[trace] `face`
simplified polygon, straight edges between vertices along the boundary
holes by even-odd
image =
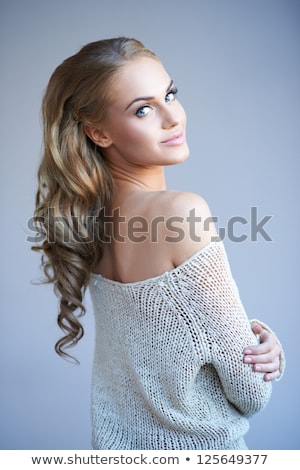
[[[129,62],[122,68],[112,89],[112,101],[108,109],[107,119],[102,130],[106,137],[104,153],[107,159],[108,163],[146,166],[157,165],[170,165],[184,161],[188,156],[189,152],[185,137],[186,119],[185,111],[176,98],[176,87],[160,62],[148,57],[142,57]]]

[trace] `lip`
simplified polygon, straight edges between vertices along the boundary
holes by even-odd
[[[162,144],[167,145],[180,145],[185,142],[185,135],[184,131],[180,130],[175,133],[171,134],[167,139],[161,142]]]

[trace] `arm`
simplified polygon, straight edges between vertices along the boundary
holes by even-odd
[[[182,198],[180,209],[186,212],[181,212],[184,220],[188,220],[188,216],[194,207],[194,217],[198,222],[196,235],[193,231],[193,237],[189,236],[191,227],[186,223],[184,239],[179,243],[174,244],[173,260],[174,266],[179,265],[199,251],[197,259],[197,266],[193,264],[195,271],[188,276],[192,284],[186,292],[187,300],[194,308],[194,313],[195,332],[204,330],[207,336],[207,340],[211,353],[210,361],[217,372],[226,397],[242,414],[250,415],[264,408],[270,398],[271,390],[271,383],[263,380],[263,374],[254,372],[251,365],[243,362],[243,354],[249,345],[258,345],[258,340],[251,329],[250,323],[245,312],[232,276],[223,244],[216,241],[217,235],[208,206],[203,199],[195,195],[188,194]],[[202,353],[199,346],[199,358]]]
[[[251,415],[263,409],[268,402],[271,394],[271,383],[264,381],[263,374],[255,373],[250,365],[243,362],[243,352],[249,344],[258,344],[258,341],[252,330],[239,296],[237,288],[233,280],[223,244],[220,242],[215,244],[205,252],[210,255],[200,261],[198,276],[199,288],[205,291],[204,303],[200,302],[199,307],[208,337],[212,337],[212,363],[218,374],[224,391],[228,400],[244,415]]]
[[[198,222],[185,227],[186,236],[181,250],[176,243],[176,253],[172,255],[175,259],[175,265],[178,265],[195,252],[218,238],[218,234],[214,224],[210,210],[205,200],[196,194],[190,193],[181,193],[179,197],[171,199],[176,202],[176,206],[186,214],[185,221],[193,212],[194,220]],[[254,372],[263,373],[266,381],[280,380],[285,370],[285,356],[281,345],[273,331],[264,324],[256,319],[251,322],[253,332],[259,340],[259,344],[254,344],[250,343],[245,349],[243,359],[246,364],[252,364]],[[192,237],[188,235],[195,235]]]

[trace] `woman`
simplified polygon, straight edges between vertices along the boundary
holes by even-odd
[[[84,333],[78,317],[85,312],[83,299],[86,288],[90,287],[96,318],[96,342],[93,371],[92,396],[93,446],[98,449],[246,449],[244,437],[249,425],[246,417],[261,410],[269,400],[272,381],[280,376],[283,366],[280,346],[274,334],[256,322],[251,326],[246,316],[230,271],[223,245],[217,238],[216,228],[210,222],[211,214],[205,200],[196,194],[166,190],[164,166],[183,162],[190,154],[185,136],[186,114],[176,98],[177,89],[158,58],[135,39],[117,38],[88,44],[58,67],[51,77],[43,100],[44,156],[39,169],[39,184],[35,215],[45,239],[41,246],[34,248],[43,252],[42,262],[48,281],[53,282],[60,299],[58,323],[66,335],[55,344],[58,355],[67,356],[66,348],[75,345]],[[255,335],[261,335],[259,345]]]

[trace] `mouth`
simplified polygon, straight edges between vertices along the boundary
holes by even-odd
[[[168,138],[161,142],[162,144],[167,145],[180,145],[185,142],[185,135],[184,131],[180,130],[175,133],[171,134]]]

